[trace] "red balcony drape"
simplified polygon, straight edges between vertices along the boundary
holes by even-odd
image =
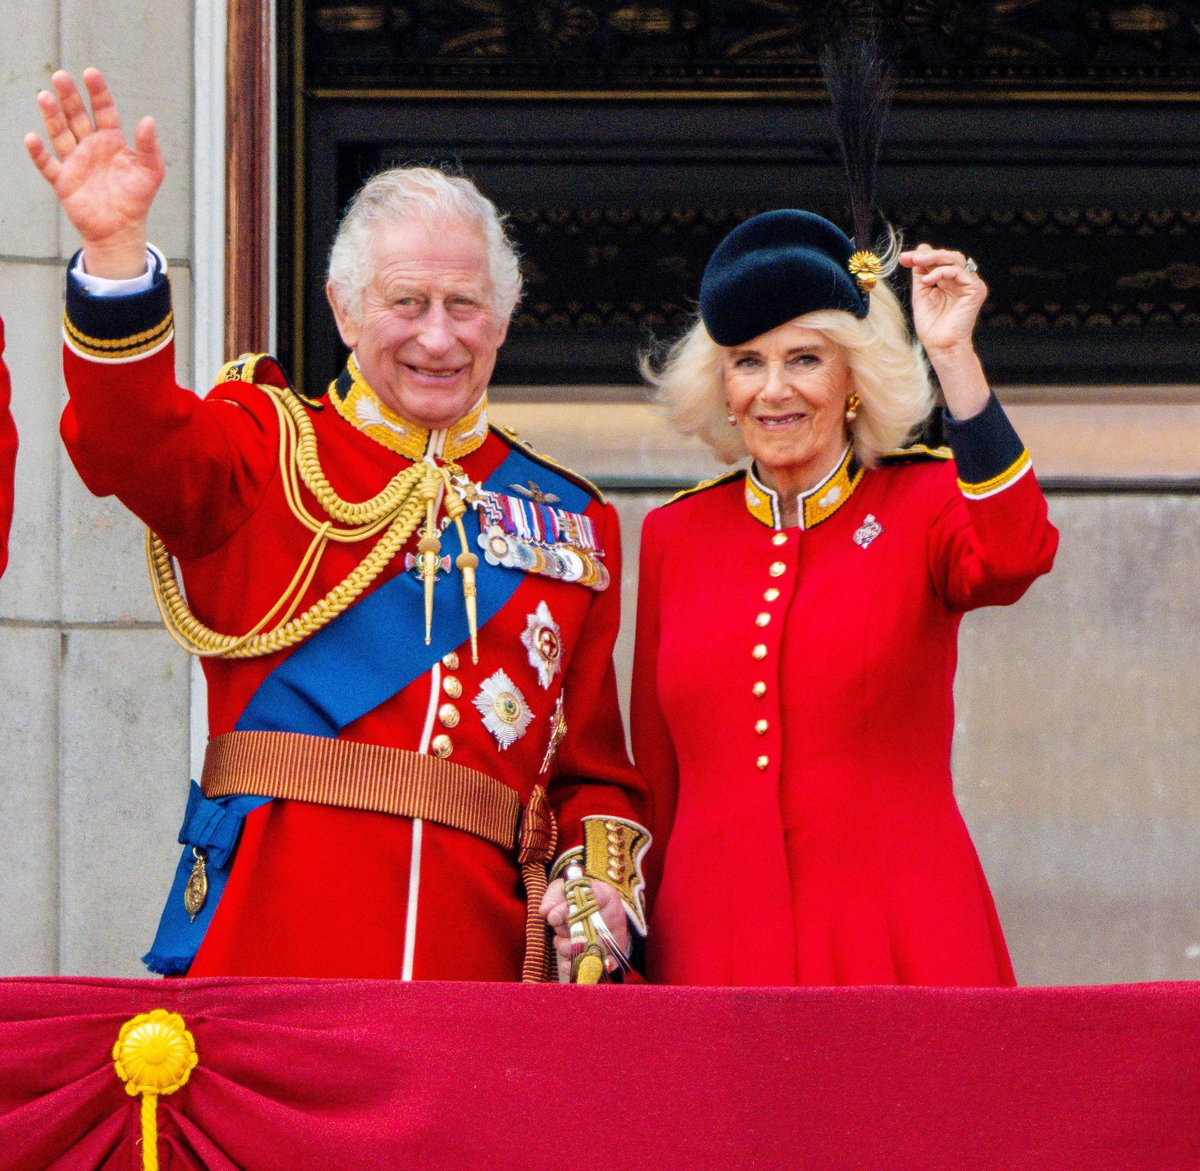
[[[1200,986],[1184,984],[1022,990],[597,988],[292,980],[123,981],[63,978],[0,980],[0,1167],[13,1171],[140,1167],[138,1108],[113,1072],[112,1047],[125,1020],[159,1007],[181,1014],[194,1037],[199,1063],[180,1092],[158,1102],[160,1167],[247,1171],[372,1168],[538,1171],[561,1168],[726,1171],[742,1168],[868,1171],[1022,1171],[1026,1169],[1159,1171],[1200,1166]]]

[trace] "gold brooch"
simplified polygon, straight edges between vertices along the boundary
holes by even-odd
[[[882,272],[882,262],[879,256],[869,251],[857,251],[848,260],[848,271],[856,280],[861,290],[869,293],[875,286]]]
[[[548,746],[539,772],[540,776],[548,772],[558,748],[567,733],[567,726],[563,710],[563,695],[561,691],[556,700],[556,705],[551,718],[551,732]]]

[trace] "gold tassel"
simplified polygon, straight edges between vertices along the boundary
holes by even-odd
[[[123,1025],[113,1049],[114,1068],[130,1097],[141,1095],[142,1171],[158,1171],[157,1132],[157,1097],[174,1093],[185,1085],[198,1062],[194,1040],[181,1016],[157,1008],[150,1013],[137,1015]]]
[[[418,544],[419,563],[424,586],[425,618],[425,643],[430,646],[431,638],[434,587],[440,556],[441,545],[436,526],[436,507],[439,484],[439,470],[431,463],[421,486],[421,494],[426,503],[426,524]]]

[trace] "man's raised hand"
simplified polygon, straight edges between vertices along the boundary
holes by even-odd
[[[142,117],[135,130],[135,149],[129,147],[122,132],[115,102],[99,69],[85,69],[83,79],[91,101],[91,118],[71,75],[61,70],[51,77],[53,91],[41,90],[37,99],[53,154],[36,133],[27,134],[24,142],[32,160],[55,191],[69,220],[83,238],[85,271],[115,280],[139,276],[145,271],[146,221],[151,204],[164,177],[164,166],[153,117]]]

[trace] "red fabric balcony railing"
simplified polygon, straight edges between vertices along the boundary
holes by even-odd
[[[122,981],[66,978],[0,980],[0,1167],[12,1171],[143,1167],[139,1105],[114,1071],[113,1047],[126,1020],[156,1008],[179,1014],[194,1040],[197,1063],[179,1092],[157,1098],[157,1153],[162,1170],[283,1171],[402,1168],[494,1171],[787,1168],[791,1171],[1027,1171],[1165,1171],[1200,1167],[1200,986],[1184,984],[1018,990],[602,988],[289,980]]]

